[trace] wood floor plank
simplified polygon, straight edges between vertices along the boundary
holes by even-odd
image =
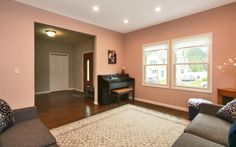
[[[55,92],[53,93],[36,95],[35,98],[35,105],[37,106],[38,110],[38,115],[39,117],[46,126],[50,129],[58,127],[78,120],[83,119],[90,116],[95,115],[99,113],[104,112],[123,105],[130,103],[135,105],[165,113],[183,118],[188,119],[188,115],[187,112],[185,112],[168,108],[151,104],[136,101],[134,102],[130,100],[124,100],[119,103],[120,104],[102,105],[94,105],[94,100],[93,98],[85,97],[77,97],[75,96],[80,94],[75,91],[62,91],[60,92]]]

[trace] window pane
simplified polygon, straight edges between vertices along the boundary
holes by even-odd
[[[151,51],[145,52],[145,64],[167,64],[167,50],[154,50],[156,51]]]
[[[173,45],[174,49],[185,48],[185,47],[196,46],[210,46],[212,43],[212,38],[211,34],[205,34],[203,35],[202,35],[191,37],[184,38],[176,40],[174,40]]]
[[[167,42],[165,43],[159,43],[150,45],[146,45],[144,48],[145,53],[147,51],[161,50],[165,49],[166,51],[168,48],[168,43]]]
[[[87,60],[87,68],[86,66],[87,70],[87,74],[86,78],[87,76],[87,81],[90,81],[90,75],[89,77],[90,73],[90,69],[89,64],[90,66],[89,60]]]
[[[199,88],[208,88],[208,64],[191,64],[189,65],[176,65],[175,70],[176,70],[176,74],[175,81],[176,86],[183,86]]]
[[[195,46],[197,47],[191,47],[187,48],[177,49],[175,51],[175,62],[178,63],[195,63],[208,62],[208,55],[209,47],[207,46],[197,46],[199,47]]]
[[[144,82],[147,84],[158,84],[167,85],[167,65],[161,65],[159,66],[146,66],[145,69],[145,74],[146,72]]]

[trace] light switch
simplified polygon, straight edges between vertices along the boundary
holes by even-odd
[[[16,74],[20,74],[20,69],[16,67],[14,70],[15,75]]]

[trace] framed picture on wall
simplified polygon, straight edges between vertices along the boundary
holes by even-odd
[[[116,64],[116,62],[117,58],[116,60],[117,56],[115,50],[108,50],[108,64]]]

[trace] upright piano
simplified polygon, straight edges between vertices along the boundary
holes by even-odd
[[[128,76],[130,75],[127,74],[113,74],[109,75],[98,75],[98,103],[102,105],[104,104],[108,104],[109,102],[113,102],[115,98],[114,99],[114,95],[112,95],[112,90],[117,89],[129,87],[135,88],[135,79]]]

